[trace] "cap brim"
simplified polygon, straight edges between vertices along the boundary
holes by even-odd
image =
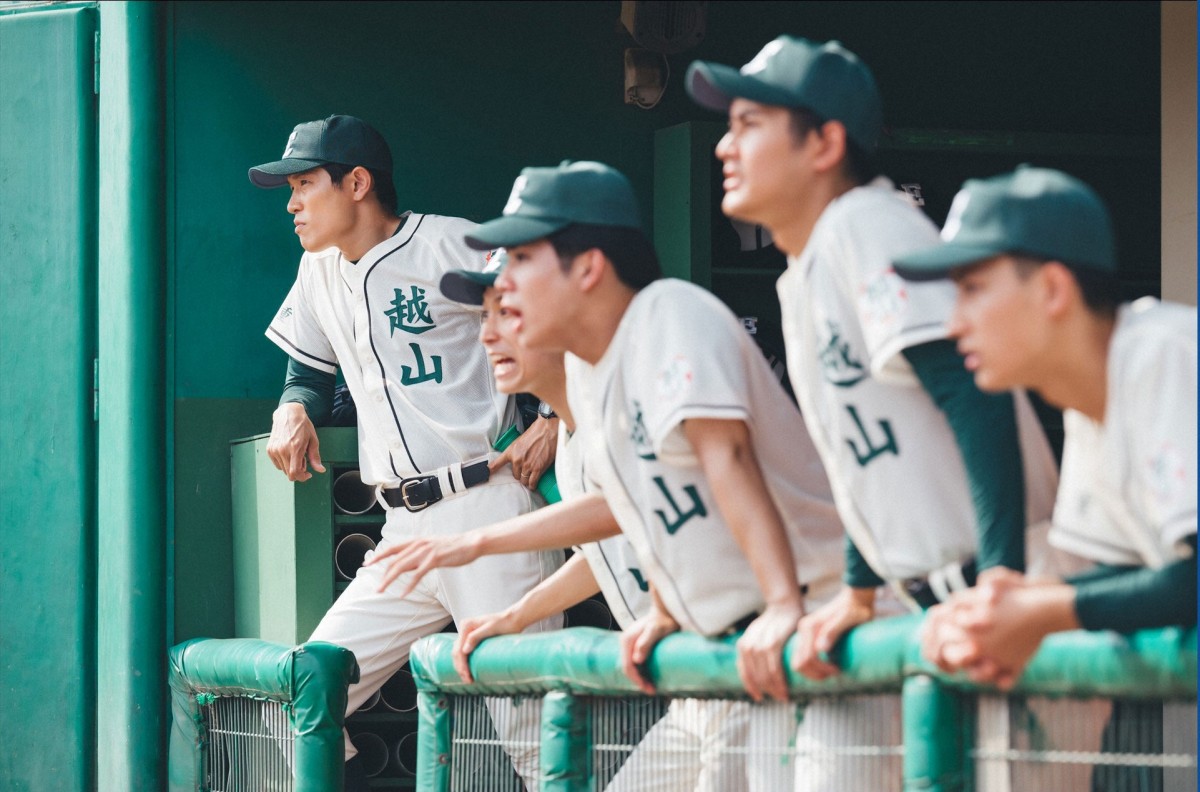
[[[954,269],[971,265],[1002,254],[1007,251],[992,246],[956,244],[949,242],[904,256],[893,262],[895,271],[904,279],[912,281],[928,281],[947,278]]]
[[[479,226],[470,234],[465,237],[466,245],[477,250],[487,250],[499,247],[510,247],[529,243],[545,237],[569,225],[571,221],[558,219],[538,218],[516,215],[509,215],[490,221]]]
[[[697,104],[714,111],[725,112],[735,98],[743,98],[765,104],[788,107],[798,105],[792,93],[763,82],[755,77],[746,75],[729,66],[696,60],[691,65],[685,77],[685,86],[688,93]]]
[[[480,272],[465,270],[454,270],[444,274],[440,280],[439,287],[445,297],[455,302],[471,305],[482,305],[485,291],[494,285],[499,272]]]
[[[279,187],[287,184],[287,176],[308,171],[326,164],[324,161],[301,159],[285,159],[250,168],[248,172],[249,178],[254,185],[263,188],[270,188]]]

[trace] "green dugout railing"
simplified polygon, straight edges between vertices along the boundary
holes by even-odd
[[[477,648],[470,659],[475,683],[465,684],[452,667],[453,635],[433,635],[415,644],[410,663],[419,692],[420,740],[416,788],[425,792],[449,792],[456,755],[453,740],[455,702],[470,697],[541,697],[540,765],[542,790],[564,791],[594,789],[587,708],[596,700],[644,696],[620,671],[617,633],[578,627],[561,632],[491,638]],[[797,701],[876,692],[898,696],[903,719],[903,788],[908,792],[964,792],[975,789],[975,704],[996,691],[974,685],[961,676],[946,675],[921,660],[918,646],[919,615],[879,620],[852,631],[834,653],[842,674],[817,683],[793,673],[788,683]],[[1010,695],[1024,697],[1189,702],[1194,722],[1197,681],[1197,642],[1195,629],[1168,628],[1132,634],[1073,632],[1051,636],[1043,644]],[[692,634],[676,634],[660,642],[647,666],[660,695],[672,698],[744,699],[744,694],[735,669],[734,638],[708,640]],[[1194,738],[1183,761],[1194,778]]]
[[[332,644],[315,642],[289,647],[253,639],[193,639],[170,649],[168,677],[172,708],[169,762],[169,792],[336,792],[342,789],[344,753],[342,730],[349,684],[358,679],[358,668],[352,652]],[[222,726],[218,716],[230,724]]]

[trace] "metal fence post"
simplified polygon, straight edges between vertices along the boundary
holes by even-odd
[[[589,787],[592,775],[591,756],[591,733],[587,702],[573,694],[563,691],[549,691],[543,699],[540,756],[542,783],[541,792],[585,792]]]
[[[904,680],[902,695],[904,739],[904,792],[970,792],[975,788],[971,752],[974,742],[974,726],[972,701],[968,695],[947,687],[929,675],[917,674]]]

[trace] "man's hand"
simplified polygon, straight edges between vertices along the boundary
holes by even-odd
[[[308,469],[309,464],[315,472],[325,473],[326,469],[321,462],[316,431],[302,404],[289,401],[279,406],[273,413],[272,430],[267,446],[267,455],[277,469],[281,470],[290,481],[307,481],[312,475]]]
[[[922,632],[922,649],[924,656],[945,670],[965,670],[970,678],[977,683],[991,683],[1006,691],[1014,685],[1047,634],[1080,627],[1074,609],[1074,588],[1066,584],[1025,580],[1023,585],[1009,575],[956,594],[947,602],[931,610],[932,619]]]
[[[656,692],[652,682],[643,675],[640,668],[648,659],[655,645],[664,637],[679,630],[679,624],[663,610],[655,605],[647,615],[639,619],[622,632],[620,638],[621,661],[622,671],[644,692],[652,696]]]
[[[557,448],[558,430],[560,419],[556,418],[539,418],[494,460],[489,465],[489,470],[494,472],[506,464],[511,464],[514,478],[531,490],[535,490],[539,479],[554,461]]]
[[[747,691],[755,701],[761,701],[764,695],[782,701],[787,699],[788,689],[782,658],[783,647],[794,632],[803,614],[803,608],[792,606],[768,606],[764,612],[752,622],[737,642],[737,667],[739,675]]]
[[[792,666],[802,674],[812,679],[821,680],[840,673],[838,667],[822,659],[821,655],[830,651],[843,634],[853,627],[868,621],[874,617],[875,590],[844,587],[832,600],[800,620],[797,632],[797,643]]]
[[[461,534],[433,537],[424,537],[397,542],[374,554],[363,566],[369,566],[391,558],[377,591],[382,592],[403,573],[413,572],[401,594],[401,598],[408,596],[427,573],[437,568],[461,566],[476,560],[479,556],[477,537],[473,531]]]
[[[485,639],[492,636],[521,633],[527,626],[512,607],[500,612],[470,619],[458,625],[459,633],[454,645],[452,655],[453,665],[461,678],[469,684],[474,681],[470,672],[469,657],[472,651]]]

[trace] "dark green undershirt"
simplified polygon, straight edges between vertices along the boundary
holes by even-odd
[[[1197,588],[1196,535],[1186,540],[1192,551],[1190,558],[1177,560],[1158,569],[1141,567],[1101,565],[1068,580],[1076,588],[1075,611],[1081,626],[1089,631],[1109,629],[1124,632],[1175,625],[1194,626],[1197,621]]]
[[[309,418],[315,426],[321,426],[327,423],[332,413],[336,376],[316,369],[289,357],[284,387],[279,404],[294,402],[302,404]]]

